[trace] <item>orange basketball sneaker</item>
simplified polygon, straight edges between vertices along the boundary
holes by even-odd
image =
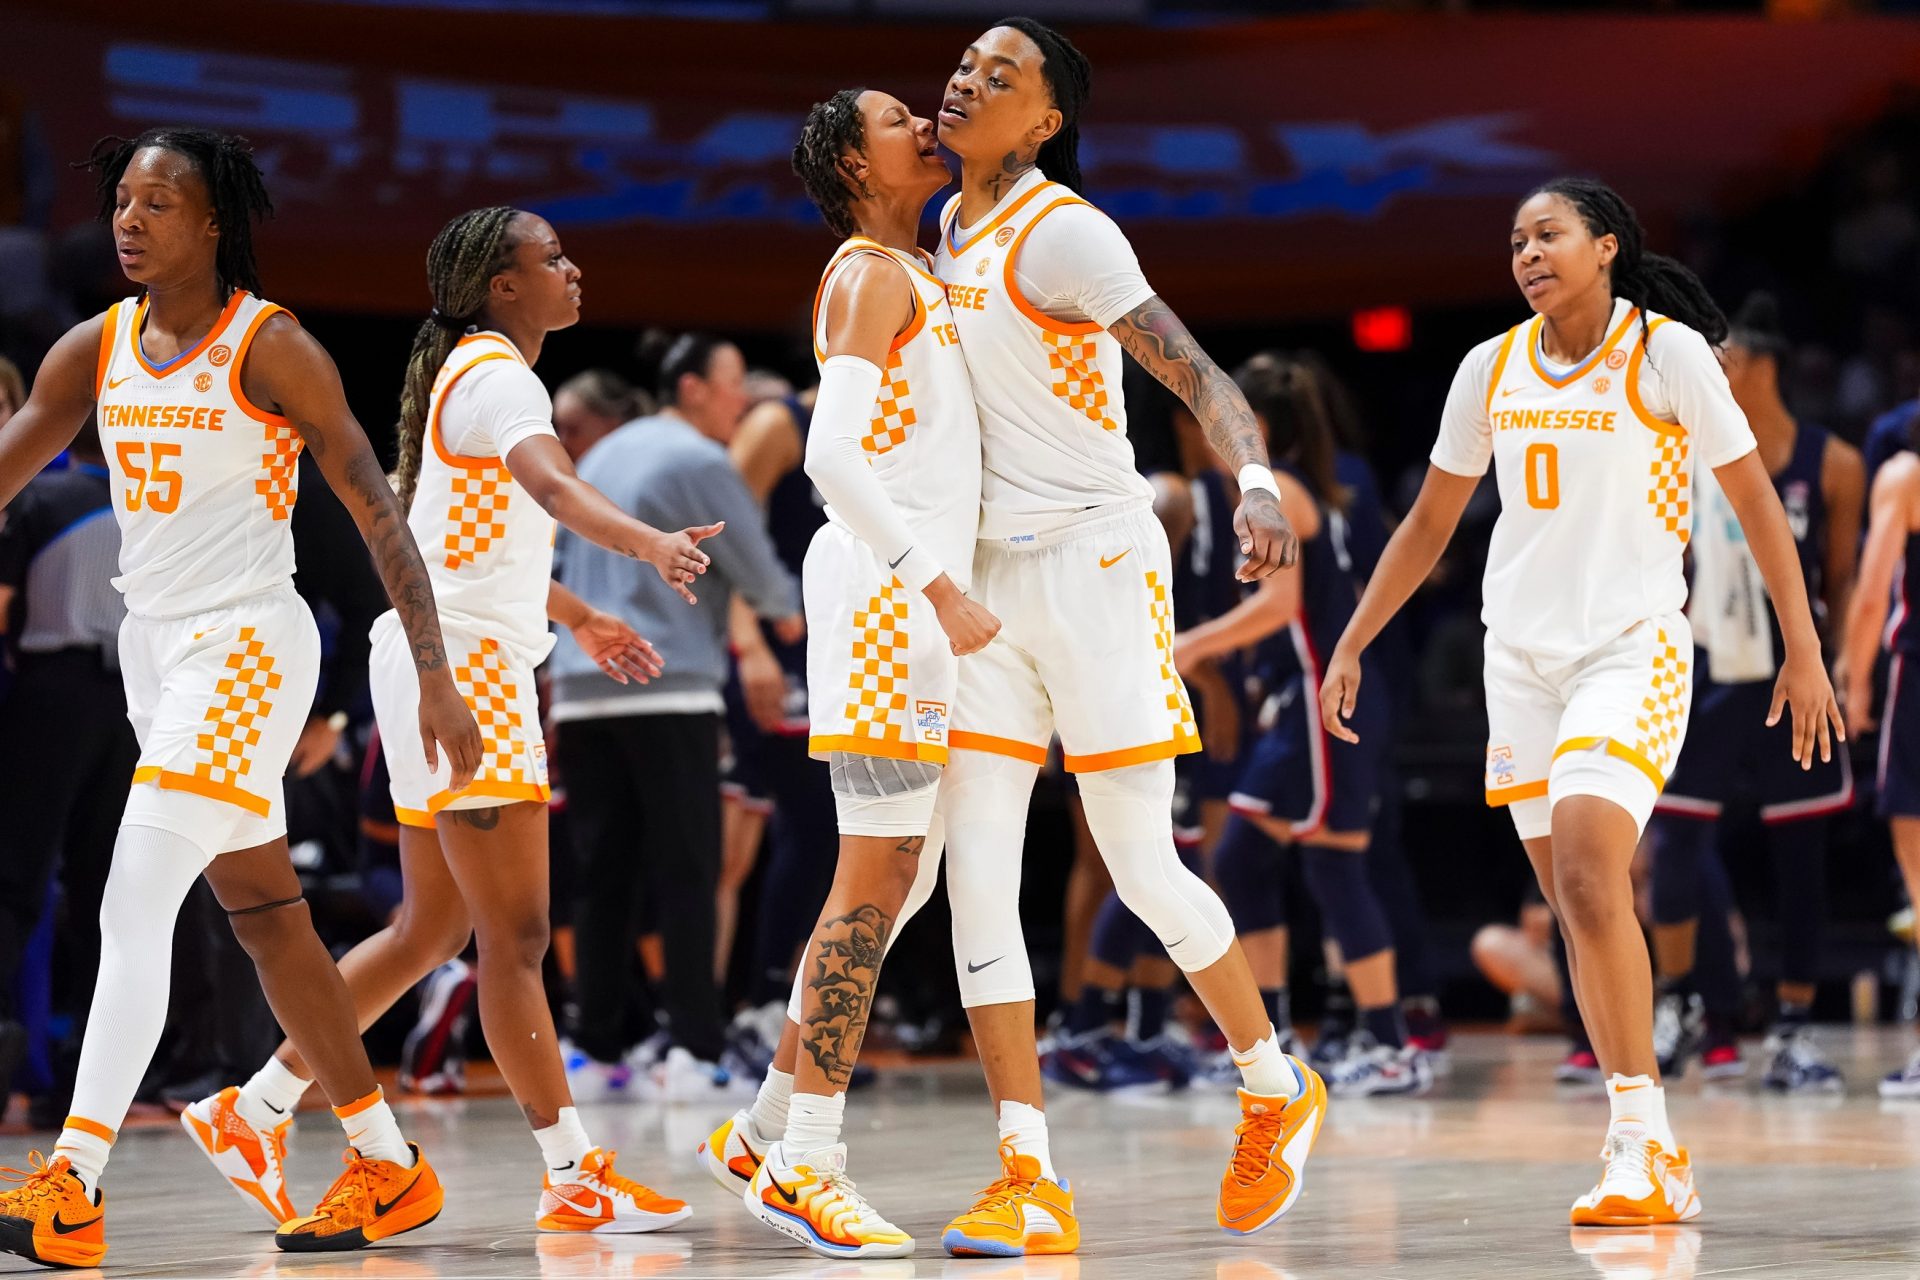
[[[1321,1076],[1299,1059],[1288,1056],[1305,1086],[1295,1098],[1278,1107],[1278,1101],[1238,1090],[1243,1117],[1235,1132],[1235,1147],[1218,1195],[1217,1220],[1220,1227],[1233,1234],[1250,1234],[1271,1225],[1292,1207],[1304,1188],[1303,1171],[1326,1112],[1327,1092]]]
[[[1042,1177],[1038,1159],[1017,1153],[1010,1143],[1000,1144],[1003,1176],[984,1190],[973,1208],[950,1223],[943,1235],[943,1244],[950,1255],[1002,1257],[1072,1253],[1079,1247],[1080,1233],[1070,1186]]]
[[[84,1268],[98,1265],[108,1248],[104,1240],[104,1197],[98,1193],[90,1199],[65,1156],[56,1155],[50,1163],[37,1151],[30,1153],[31,1171],[0,1169],[0,1177],[21,1184],[0,1194],[0,1248],[46,1266]]]
[[[535,1225],[539,1230],[553,1232],[643,1233],[659,1230],[689,1218],[691,1211],[687,1203],[663,1196],[640,1183],[619,1175],[614,1168],[616,1154],[595,1149],[587,1155],[574,1175],[557,1182],[551,1170],[546,1174]]]
[[[245,1200],[261,1208],[280,1224],[297,1216],[286,1189],[285,1173],[287,1141],[292,1125],[292,1115],[265,1132],[256,1129],[235,1109],[240,1089],[231,1086],[214,1095],[189,1105],[181,1115],[181,1124],[193,1142]]]
[[[1670,1153],[1639,1125],[1623,1125],[1610,1132],[1602,1156],[1606,1166],[1600,1183],[1572,1205],[1570,1217],[1573,1226],[1642,1226],[1683,1222],[1699,1216],[1701,1209],[1688,1154],[1684,1147]]]
[[[296,1252],[353,1250],[428,1224],[440,1213],[444,1199],[442,1186],[416,1144],[408,1144],[416,1160],[410,1169],[394,1162],[365,1158],[349,1147],[344,1156],[346,1168],[310,1215],[285,1222],[276,1232],[276,1244],[283,1250]]]
[[[742,1108],[716,1128],[699,1146],[696,1153],[703,1165],[718,1184],[731,1191],[742,1192],[758,1171],[766,1151],[778,1138],[760,1140],[749,1109]]]

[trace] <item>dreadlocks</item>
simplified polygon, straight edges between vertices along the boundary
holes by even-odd
[[[518,242],[510,234],[510,225],[520,211],[509,207],[492,207],[466,212],[449,222],[434,239],[427,256],[427,271],[434,309],[416,332],[406,367],[397,432],[400,452],[394,485],[404,507],[409,507],[418,478],[432,386],[440,370],[465,328],[479,319],[487,301],[491,279],[510,266]]]
[[[1032,18],[1017,16],[1003,19],[992,25],[1017,30],[1034,42],[1042,54],[1042,73],[1054,105],[1062,114],[1061,128],[1038,149],[1037,164],[1046,177],[1079,193],[1084,193],[1078,155],[1078,120],[1091,92],[1091,66],[1086,56],[1058,31]]]
[[[862,88],[841,89],[824,102],[812,105],[791,157],[791,167],[834,234],[844,239],[858,230],[850,209],[854,194],[841,161],[847,151],[865,152],[864,122],[857,105]]]
[[[1562,177],[1543,184],[1528,195],[1555,194],[1571,203],[1592,236],[1615,235],[1619,248],[1611,267],[1611,286],[1614,296],[1627,299],[1639,308],[1643,345],[1649,336],[1647,311],[1653,311],[1678,321],[1699,332],[1710,345],[1719,346],[1729,334],[1728,321],[1697,276],[1677,260],[1645,250],[1645,233],[1632,207],[1607,185],[1595,179]]]
[[[252,223],[274,212],[261,174],[246,138],[193,128],[166,127],[151,129],[130,140],[116,136],[103,137],[79,166],[94,171],[101,220],[110,224],[117,208],[116,191],[133,156],[142,149],[156,146],[187,158],[208,187],[217,228],[216,276],[223,295],[239,288],[256,294],[260,291],[252,239]]]

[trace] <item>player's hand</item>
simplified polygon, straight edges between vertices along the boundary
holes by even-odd
[[[1848,731],[1856,735],[1870,733],[1878,726],[1874,711],[1871,672],[1856,677],[1849,672],[1843,682],[1842,706]]]
[[[1281,510],[1279,499],[1267,490],[1250,490],[1245,493],[1232,521],[1244,561],[1235,573],[1241,582],[1256,581],[1292,565],[1298,554],[1298,539]]]
[[[742,649],[736,659],[743,700],[750,719],[765,733],[777,732],[785,718],[786,676],[770,649],[763,645],[753,649]]]
[[[578,624],[568,628],[578,646],[611,678],[623,685],[635,680],[644,685],[662,673],[663,664],[659,653],[626,622],[606,612],[594,610]]]
[[[949,640],[951,650],[955,655],[964,656],[984,649],[1001,630],[1001,622],[992,612],[966,596],[945,573],[926,588],[927,599],[934,605],[936,617]]]
[[[711,559],[697,547],[701,541],[716,535],[724,529],[724,521],[709,525],[690,527],[675,533],[658,533],[642,550],[641,557],[652,564],[665,582],[672,587],[689,603],[696,603],[696,598],[688,584],[706,571]]]
[[[297,741],[290,761],[289,772],[295,778],[307,778],[316,773],[332,759],[342,736],[340,731],[334,728],[331,716],[315,715],[309,718]]]
[[[1359,742],[1358,736],[1345,722],[1353,715],[1361,679],[1361,668],[1358,654],[1350,652],[1344,644],[1337,645],[1322,677],[1319,695],[1323,726],[1330,735],[1341,741],[1352,743]]]
[[[1792,742],[1793,759],[1805,770],[1811,770],[1817,743],[1819,758],[1824,764],[1832,759],[1833,740],[1845,741],[1846,729],[1831,683],[1816,650],[1810,653],[1804,650],[1789,652],[1778,676],[1766,724],[1770,727],[1778,723],[1784,707],[1791,706]]]
[[[442,749],[446,752],[450,769],[449,790],[460,791],[471,783],[480,766],[483,750],[483,740],[475,718],[445,668],[434,672],[421,674],[419,725],[428,768],[437,771]]]

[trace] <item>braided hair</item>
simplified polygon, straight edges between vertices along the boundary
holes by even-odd
[[[1729,322],[1697,276],[1677,260],[1644,249],[1644,230],[1631,206],[1606,184],[1594,179],[1562,176],[1537,187],[1526,199],[1543,194],[1558,195],[1573,205],[1590,234],[1596,237],[1612,233],[1618,241],[1618,252],[1611,266],[1611,292],[1639,307],[1643,345],[1649,338],[1647,314],[1651,310],[1680,322],[1700,333],[1710,345],[1718,346],[1728,337]]]
[[[1087,57],[1060,32],[1030,17],[1016,16],[1003,19],[992,25],[1019,31],[1033,41],[1042,54],[1042,73],[1054,106],[1063,114],[1060,129],[1038,149],[1037,164],[1046,177],[1084,195],[1078,152],[1078,121],[1091,93],[1091,65]]]
[[[417,330],[407,362],[397,427],[399,455],[394,484],[403,506],[409,508],[418,479],[432,388],[441,368],[465,329],[479,320],[487,302],[492,278],[512,265],[512,255],[519,242],[509,232],[518,209],[498,206],[464,212],[446,225],[434,239],[427,255],[427,271],[434,309]]]
[[[812,106],[791,156],[791,167],[832,232],[843,239],[854,234],[857,229],[851,210],[854,195],[841,159],[849,149],[864,153],[866,143],[864,122],[857,104],[863,88],[845,89]]]
[[[208,188],[218,232],[215,263],[218,285],[223,296],[237,289],[257,294],[260,288],[252,238],[252,223],[274,212],[261,174],[246,138],[196,128],[164,127],[147,130],[132,140],[110,135],[97,141],[87,159],[75,167],[91,169],[95,175],[100,220],[111,224],[117,205],[116,190],[136,152],[154,146],[182,156],[191,163]]]
[[[1350,504],[1352,493],[1337,480],[1336,459],[1338,444],[1326,389],[1319,372],[1307,360],[1275,352],[1256,354],[1234,372],[1234,380],[1252,408],[1266,424],[1270,454],[1277,459],[1294,459],[1310,492],[1320,502],[1344,513]]]

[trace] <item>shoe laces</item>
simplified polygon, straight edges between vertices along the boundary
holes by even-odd
[[[284,1169],[288,1154],[288,1135],[291,1125],[290,1120],[266,1131],[267,1142],[277,1163]]]
[[[657,1198],[657,1193],[645,1185],[618,1173],[615,1167],[617,1156],[617,1151],[607,1150],[602,1152],[602,1161],[594,1176],[607,1187],[622,1193],[639,1202]]]
[[[1003,1176],[981,1191],[974,1212],[981,1212],[1000,1209],[1031,1193],[1035,1181],[1018,1174],[1015,1160],[1016,1152],[1012,1144],[1003,1142],[998,1150],[1003,1163]]]
[[[1603,1157],[1606,1162],[1603,1184],[1634,1180],[1652,1183],[1652,1162],[1651,1141],[1643,1134],[1622,1131],[1609,1134]]]
[[[0,1178],[23,1185],[0,1194],[7,1197],[38,1198],[57,1193],[59,1189],[59,1178],[70,1171],[70,1165],[65,1157],[57,1155],[50,1161],[38,1150],[29,1152],[30,1171],[9,1167],[0,1167]]]
[[[1255,1184],[1266,1175],[1272,1166],[1271,1153],[1281,1134],[1281,1111],[1274,1109],[1247,1112],[1235,1130],[1236,1144],[1229,1168],[1233,1179],[1243,1186]]]
[[[314,1215],[353,1222],[369,1219],[373,1196],[369,1184],[373,1161],[360,1155],[357,1150],[350,1147],[342,1158],[346,1168],[315,1208]]]

